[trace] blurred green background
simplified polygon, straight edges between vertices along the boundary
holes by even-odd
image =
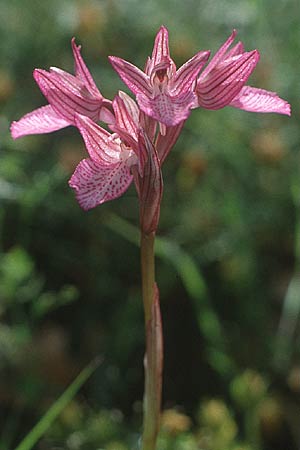
[[[142,67],[152,50],[154,36],[162,23],[169,28],[171,54],[178,66],[200,49],[216,51],[235,27],[247,50],[259,48],[261,60],[248,84],[277,92],[292,104],[293,117],[249,113],[228,107],[219,111],[196,110],[190,117],[178,142],[164,165],[164,193],[157,251],[157,279],[160,289],[165,341],[164,410],[159,450],[294,450],[299,446],[300,394],[300,163],[299,159],[300,109],[299,69],[300,45],[299,1],[295,0],[188,0],[184,2],[164,0],[144,1],[0,0],[0,396],[0,450],[12,450],[47,411],[83,367],[99,354],[104,358],[100,366],[34,448],[38,449],[97,450],[137,450],[140,430],[143,381],[144,327],[141,298],[138,238],[138,212],[136,194],[133,187],[121,198],[86,213],[80,209],[67,182],[75,166],[85,154],[82,139],[73,127],[49,135],[31,136],[13,142],[9,133],[9,122],[46,103],[32,77],[32,69],[56,66],[72,72],[73,65],[70,41],[74,35],[83,48],[82,54],[104,96],[112,98],[119,89],[127,90],[109,65],[107,55],[121,56]]]

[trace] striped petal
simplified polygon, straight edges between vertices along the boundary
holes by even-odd
[[[36,69],[37,72],[43,72],[41,73],[47,76],[50,72],[52,80],[58,79],[61,88],[69,91],[73,94],[82,96],[83,91],[89,98],[93,98],[92,97],[85,87],[81,80],[77,78],[73,75],[67,72],[62,69],[55,67],[50,67],[49,72],[41,69]],[[35,71],[34,74],[35,77]]]
[[[215,54],[207,66],[204,70],[201,75],[201,78],[205,78],[216,66],[226,58],[226,53],[233,42],[236,36],[237,32],[238,31],[234,30],[230,36],[226,41]]]
[[[245,86],[235,98],[231,102],[229,106],[232,106],[244,110],[252,112],[269,113],[277,113],[291,116],[291,108],[288,102],[282,99],[274,92],[268,91],[261,89],[248,86]]]
[[[76,115],[75,122],[84,140],[86,147],[91,158],[94,162],[105,166],[118,163],[120,160],[120,144],[114,140],[114,136],[87,117],[80,115]]]
[[[169,43],[168,36],[168,30],[163,26],[162,25],[156,36],[153,50],[151,59],[152,61],[153,66],[158,66],[167,61],[170,61]]]
[[[186,92],[191,89],[197,77],[199,72],[206,62],[210,54],[210,51],[201,51],[189,60],[178,69],[171,83],[170,89],[173,93],[171,94],[180,95]]]
[[[31,112],[22,117],[19,121],[12,122],[11,127],[11,134],[14,139],[27,135],[49,133],[61,129],[70,125],[70,123],[57,114],[54,110],[51,105],[46,105]]]
[[[214,110],[222,108],[229,104],[238,94],[248,79],[255,67],[259,59],[259,53],[255,50],[232,58],[223,62],[210,72],[205,79],[201,76],[198,81],[196,91],[198,98],[198,106],[205,108]]]
[[[137,140],[138,116],[138,110],[137,106],[133,100],[126,94],[122,92],[122,97],[119,95],[116,96],[113,101],[113,107],[115,115],[116,121],[116,125],[122,129],[128,132],[134,138]]]
[[[59,69],[53,69],[49,72],[37,68],[34,72],[34,77],[42,92],[58,115],[74,125],[75,113],[78,113],[90,117],[94,120],[98,120],[102,104],[102,100],[82,95],[83,85],[71,75]]]
[[[123,91],[119,91],[118,93],[118,97],[123,101],[125,107],[133,119],[133,120],[136,124],[140,121],[139,120],[140,111],[135,101],[128,95],[124,92]]]
[[[100,96],[98,97],[103,98],[96,85],[82,57],[80,52],[81,48],[81,46],[77,46],[75,42],[75,38],[73,38],[71,44],[72,44],[72,48],[75,64],[75,71],[76,77],[80,79],[86,87],[95,97]]]
[[[224,59],[226,59],[226,60],[234,56],[240,55],[241,54],[245,52],[243,43],[239,41],[237,44],[236,44],[229,50],[227,52]]]
[[[120,197],[128,188],[132,181],[132,176],[125,162],[121,162],[115,165],[106,167],[97,163],[89,158],[88,158],[81,161],[76,168],[69,182],[70,187],[74,189],[76,193],[76,197],[81,207],[85,210],[91,209],[107,201]]]
[[[149,77],[143,72],[138,68],[132,64],[118,57],[110,56],[109,59],[113,67],[118,74],[122,80],[135,95],[142,94],[150,96],[152,92],[152,89],[149,83]]]
[[[118,92],[120,93],[114,97],[113,103],[113,107],[115,115],[115,124],[110,125],[110,129],[117,134],[128,149],[132,149],[136,153],[137,157],[139,155],[138,142],[138,129],[141,125],[139,121],[140,110],[135,102],[128,95],[121,91]]]

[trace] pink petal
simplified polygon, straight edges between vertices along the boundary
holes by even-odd
[[[157,66],[161,64],[162,62],[169,61],[170,59],[169,45],[168,38],[168,30],[163,26],[162,25],[156,36],[153,50],[152,55],[152,62],[153,66]]]
[[[114,124],[110,126],[111,130],[118,135],[122,142],[128,149],[126,150],[128,150],[132,149],[136,154],[138,157],[138,149],[136,137],[129,133],[127,131],[120,127],[115,124]]]
[[[139,120],[140,111],[135,101],[128,95],[124,92],[123,91],[119,91],[118,94],[119,98],[121,98],[127,110],[133,119],[134,123],[138,124]]]
[[[92,160],[96,163],[104,165],[109,165],[118,163],[120,160],[120,145],[114,140],[114,136],[94,122],[89,118],[85,116],[80,115],[76,115],[75,122],[84,140],[87,149]]]
[[[200,77],[196,88],[196,92],[198,97],[198,106],[205,108],[214,110],[222,108],[230,103],[234,97],[236,97],[248,79],[255,67],[259,59],[259,53],[255,50],[232,58],[220,64],[207,75],[206,80]]]
[[[153,98],[154,99],[150,98],[140,95],[137,96],[137,100],[140,107],[145,113],[160,122],[168,126],[174,126],[186,119],[190,115],[190,110],[195,101],[195,96],[193,92],[187,92],[185,95],[174,97],[169,96],[168,94],[162,93]]]
[[[94,96],[103,98],[96,85],[82,57],[80,52],[81,46],[77,46],[75,42],[75,38],[73,38],[71,42],[75,64],[75,71],[76,77],[80,78],[81,80],[88,89]]]
[[[47,133],[61,129],[70,125],[70,122],[67,121],[59,116],[53,109],[51,105],[46,105],[31,112],[22,117],[19,121],[14,121],[11,125],[11,133],[13,138],[16,139],[22,136],[33,134],[40,134]]]
[[[234,56],[240,55],[241,54],[245,52],[244,47],[242,42],[239,42],[229,50],[227,52],[225,56],[224,60],[226,60]]]
[[[203,78],[214,68],[223,60],[225,59],[225,56],[228,49],[233,42],[236,36],[237,32],[238,31],[234,30],[230,36],[226,41],[219,49],[213,57],[207,66],[204,70],[201,75],[201,78]]]
[[[88,158],[81,161],[76,168],[69,182],[70,187],[76,191],[76,197],[81,207],[85,210],[91,209],[107,201],[120,197],[128,188],[132,181],[132,176],[129,169],[124,161],[112,166],[103,166]]]
[[[270,113],[268,112],[283,114],[291,116],[291,108],[288,102],[280,98],[275,92],[267,91],[263,89],[256,88],[248,86],[245,86],[235,98],[231,101],[230,106],[242,109],[248,111],[253,112]]]
[[[138,120],[136,116],[136,122],[133,118],[130,111],[133,106],[129,100],[134,101],[127,96],[128,98],[124,97],[125,101],[118,95],[113,99],[113,108],[115,113],[116,121],[116,126],[124,130],[135,139],[137,140],[137,136]]]
[[[151,58],[149,56],[146,61],[145,67],[144,70],[145,73],[150,76],[153,66],[153,63]]]
[[[193,83],[194,83],[199,72],[208,59],[210,52],[208,51],[202,51],[197,54],[178,69],[172,81],[171,88],[172,94],[180,95],[185,93],[192,88]]]
[[[149,77],[143,72],[138,68],[132,64],[118,57],[110,56],[109,59],[113,67],[119,75],[122,80],[129,88],[132,92],[136,95],[141,93],[147,96],[150,96],[152,92],[152,89],[149,83]]]
[[[83,91],[87,97],[92,98],[92,96],[86,89],[82,81],[78,78],[62,69],[55,67],[50,67],[49,73],[45,70],[37,69],[34,73],[34,77],[36,71],[43,73],[47,76],[50,73],[52,81],[56,78],[59,82],[60,88],[70,91],[75,95],[81,94]]]
[[[140,111],[137,105],[128,95],[121,91],[119,91],[119,94],[114,98],[113,103],[113,107],[115,114],[116,119],[115,124],[109,125],[111,130],[118,134],[118,135],[126,146],[130,148],[138,155],[138,148],[137,141],[138,129],[141,125],[139,122]]]
[[[74,119],[75,113],[77,113],[88,116],[95,120],[98,120],[102,104],[102,100],[82,95],[82,84],[74,77],[59,69],[53,69],[49,72],[37,68],[34,72],[34,77],[44,95],[52,106],[56,113],[66,120],[74,124]]]
[[[102,106],[99,113],[99,121],[101,121],[109,125],[115,123],[115,117],[114,115],[107,107],[103,106],[109,100],[104,99]]]

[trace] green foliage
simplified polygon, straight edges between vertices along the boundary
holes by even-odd
[[[134,189],[118,200],[85,214],[79,208],[66,182],[78,162],[85,154],[81,138],[73,127],[50,135],[30,136],[13,142],[9,133],[9,124],[27,112],[46,103],[32,77],[33,68],[56,66],[72,72],[70,40],[73,35],[82,46],[82,53],[104,95],[111,98],[119,88],[126,90],[107,62],[106,55],[117,55],[143,66],[152,48],[153,36],[162,22],[169,28],[171,52],[178,66],[199,49],[217,49],[235,27],[247,49],[259,48],[261,60],[249,84],[278,92],[292,104],[293,118],[253,114],[228,108],[218,111],[195,110],[186,125],[182,135],[163,167],[164,195],[157,247],[157,279],[160,289],[165,335],[164,403],[166,407],[177,405],[183,413],[171,407],[172,414],[164,414],[159,450],[242,450],[295,449],[300,437],[297,417],[299,404],[299,313],[300,222],[299,207],[299,71],[296,66],[300,52],[299,9],[295,1],[228,0],[221,2],[205,0],[143,2],[136,0],[113,1],[73,0],[37,1],[0,1],[0,403],[0,450],[14,449],[47,412],[84,366],[98,354],[103,355],[103,362],[81,393],[68,404],[36,444],[37,449],[64,448],[68,450],[137,450],[140,430],[143,370],[144,335],[137,230],[138,213]]]

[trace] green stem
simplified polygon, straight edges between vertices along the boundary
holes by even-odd
[[[142,291],[144,307],[145,321],[146,325],[151,318],[153,301],[154,297],[155,271],[154,250],[155,234],[154,232],[150,234],[141,233],[141,259],[142,281]]]
[[[162,334],[160,314],[158,292],[155,282],[155,273],[154,250],[155,232],[148,234],[141,233],[141,258],[142,280],[142,288],[144,308],[146,337],[145,374],[144,411],[143,427],[142,450],[155,450],[159,428],[161,401],[163,352],[162,347]]]

